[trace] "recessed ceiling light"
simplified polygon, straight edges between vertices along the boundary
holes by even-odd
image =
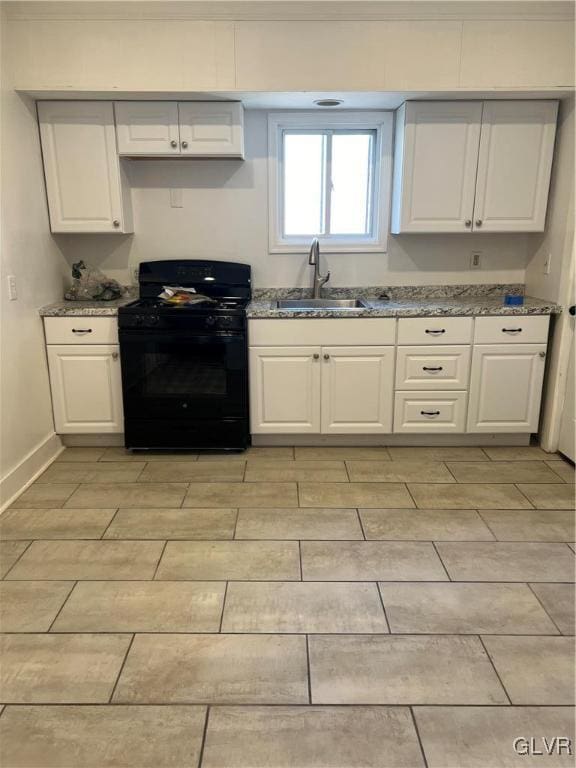
[[[341,105],[343,102],[343,100],[337,99],[322,99],[316,100],[313,103],[320,107],[335,107]]]

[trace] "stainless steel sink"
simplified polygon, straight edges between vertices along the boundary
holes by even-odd
[[[310,299],[288,300],[280,300],[276,301],[276,308],[286,310],[298,310],[302,311],[319,309],[326,310],[339,310],[368,308],[367,302],[363,299]]]

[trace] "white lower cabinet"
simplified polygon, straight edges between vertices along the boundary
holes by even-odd
[[[492,433],[502,432],[507,433],[537,432],[545,364],[546,344],[495,344],[495,345],[474,345],[471,373],[467,431],[471,433],[487,432]]]
[[[110,344],[105,345],[91,344],[74,345],[70,344],[54,345],[48,344],[47,349],[56,433],[60,434],[73,433],[123,433],[123,419],[121,373],[118,345]]]
[[[277,433],[320,433],[320,382],[321,372],[320,357],[321,351],[320,347],[259,347],[250,349],[250,377],[251,431],[256,434]]]
[[[394,419],[394,433],[465,433],[467,392],[396,392],[395,396]]]
[[[346,433],[358,434],[365,433],[388,433],[392,431],[392,418],[394,347],[322,347],[321,433],[341,434]]]

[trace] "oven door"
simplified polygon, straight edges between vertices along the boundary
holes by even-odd
[[[248,410],[246,337],[244,333],[203,334],[182,332],[156,332],[122,329],[120,333],[124,410],[125,420],[142,419],[150,420],[157,419],[177,420],[183,422],[246,418]]]

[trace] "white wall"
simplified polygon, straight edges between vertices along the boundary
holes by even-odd
[[[1,320],[1,375],[0,505],[18,491],[59,449],[60,442],[54,432],[42,323],[37,311],[40,306],[62,297],[63,273],[67,265],[49,232],[35,106],[31,100],[19,97],[11,88],[9,63],[5,59],[5,25],[2,24],[1,167],[1,221],[0,298]],[[19,298],[15,301],[7,301],[7,275],[15,275]]]
[[[57,241],[70,262],[82,257],[96,264],[109,274],[123,281],[130,280],[135,266],[141,261],[162,258],[207,258],[246,262],[252,265],[255,287],[310,285],[311,276],[306,254],[268,254],[267,112],[247,110],[245,118],[246,160],[148,160],[128,161],[134,206],[135,234],[127,237],[59,236]],[[450,235],[442,236],[418,235],[390,236],[388,254],[326,254],[325,260],[332,273],[331,286],[507,282],[523,282],[527,256],[525,235]],[[183,208],[170,208],[170,187],[183,188]],[[475,248],[483,251],[483,269],[469,269],[471,252]]]

